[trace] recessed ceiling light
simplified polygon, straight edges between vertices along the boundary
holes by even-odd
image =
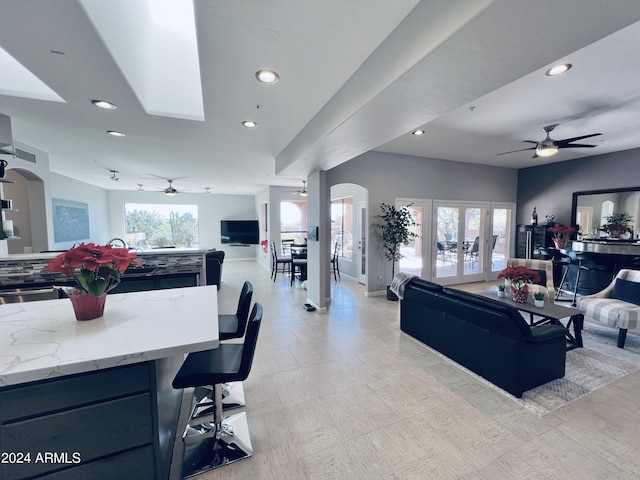
[[[106,132],[110,135],[117,137],[124,137],[125,135],[124,133],[117,131],[109,130]]]
[[[96,106],[103,109],[117,109],[116,105],[110,102],[103,100],[92,100],[91,103]]]
[[[258,124],[256,122],[252,121],[243,121],[242,124],[244,127],[249,128],[253,128],[257,127]]]
[[[545,75],[550,76],[555,76],[560,75],[567,72],[572,66],[572,64],[566,63],[568,64],[563,64],[557,65],[553,67],[546,71]]]
[[[255,75],[257,79],[261,82],[270,84],[275,83],[279,80],[279,75],[275,71],[269,70],[259,70]]]
[[[412,132],[413,135],[418,136],[422,135],[426,132],[423,130],[416,130]]]

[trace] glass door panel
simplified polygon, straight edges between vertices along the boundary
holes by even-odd
[[[506,265],[506,260],[509,256],[511,240],[509,232],[511,223],[512,213],[512,208],[497,207],[492,208],[492,237],[490,241],[491,250],[490,254],[491,268],[491,272],[499,273]]]
[[[436,237],[434,240],[435,248],[433,249],[434,255],[432,264],[434,265],[435,279],[444,279],[458,276],[458,270],[459,260],[464,247],[464,243],[458,241],[460,209],[458,207],[442,206],[437,206],[435,210],[436,220]]]
[[[478,274],[484,272],[484,223],[486,210],[484,208],[470,207],[465,208],[464,241],[464,267],[463,271],[464,275]]]
[[[418,236],[407,245],[401,245],[400,250],[402,257],[399,262],[399,271],[409,273],[417,276],[422,277],[424,236],[422,229],[425,223],[424,220],[425,207],[418,205],[403,205],[413,214],[416,224],[413,228],[414,233]]]

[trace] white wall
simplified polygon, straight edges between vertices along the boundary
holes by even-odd
[[[105,243],[110,237],[108,206],[108,191],[99,187],[75,180],[52,172],[50,175],[50,192],[51,196],[46,199],[51,209],[52,198],[55,198],[74,201],[88,204],[90,237],[82,240],[86,242]],[[48,215],[49,222],[52,231],[49,242],[53,250],[70,248],[74,245],[75,241],[55,243],[54,239],[52,223],[52,215]]]
[[[369,225],[375,223],[375,215],[379,213],[379,203],[395,203],[395,198],[414,198],[468,201],[516,202],[517,194],[518,171],[513,169],[386,153],[371,151],[327,171],[327,182],[330,186],[345,183],[354,183],[367,189],[369,194],[368,206]],[[369,240],[367,264],[367,292],[383,292],[391,280],[391,264],[383,257],[379,240],[369,228]]]
[[[208,195],[189,193],[180,193],[174,197],[169,197],[161,192],[117,191],[113,190],[108,192],[108,210],[110,227],[110,232],[105,241],[114,237],[124,238],[125,227],[124,222],[124,203],[133,203],[189,204],[198,206],[199,226],[199,244],[201,249],[210,249],[214,248],[225,251],[225,258],[255,258],[259,246],[251,246],[241,247],[222,244],[220,238],[220,220],[226,219],[243,220],[254,220],[258,219],[254,196],[246,195],[220,195],[214,194]]]

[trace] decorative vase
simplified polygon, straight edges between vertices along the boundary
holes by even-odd
[[[103,316],[106,298],[107,294],[106,293],[98,297],[89,294],[77,295],[69,295],[69,298],[72,304],[77,321],[91,320]]]
[[[557,249],[564,249],[566,246],[568,242],[568,237],[552,237],[554,244]]]
[[[524,284],[521,288],[517,288],[516,286],[512,285],[510,287],[513,301],[520,303],[526,303],[528,298],[529,292],[528,285]]]

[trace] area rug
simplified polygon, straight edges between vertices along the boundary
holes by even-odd
[[[620,349],[616,346],[617,342],[617,330],[589,323],[585,325],[583,332],[583,348],[577,348],[567,352],[566,368],[565,377],[547,383],[524,393],[521,399],[516,398],[505,392],[504,393],[514,399],[528,409],[542,416],[552,412],[565,405],[579,398],[622,378],[627,375],[640,369],[640,337],[629,333],[624,349]]]
[[[561,407],[624,377],[640,369],[640,335],[628,334],[624,350],[617,347],[617,330],[594,324],[588,323],[583,330],[583,347],[567,351],[565,376],[525,392],[522,398],[517,398],[504,390],[431,348],[426,346],[433,353],[478,379],[482,383],[500,392],[529,410],[541,416],[547,415]]]

